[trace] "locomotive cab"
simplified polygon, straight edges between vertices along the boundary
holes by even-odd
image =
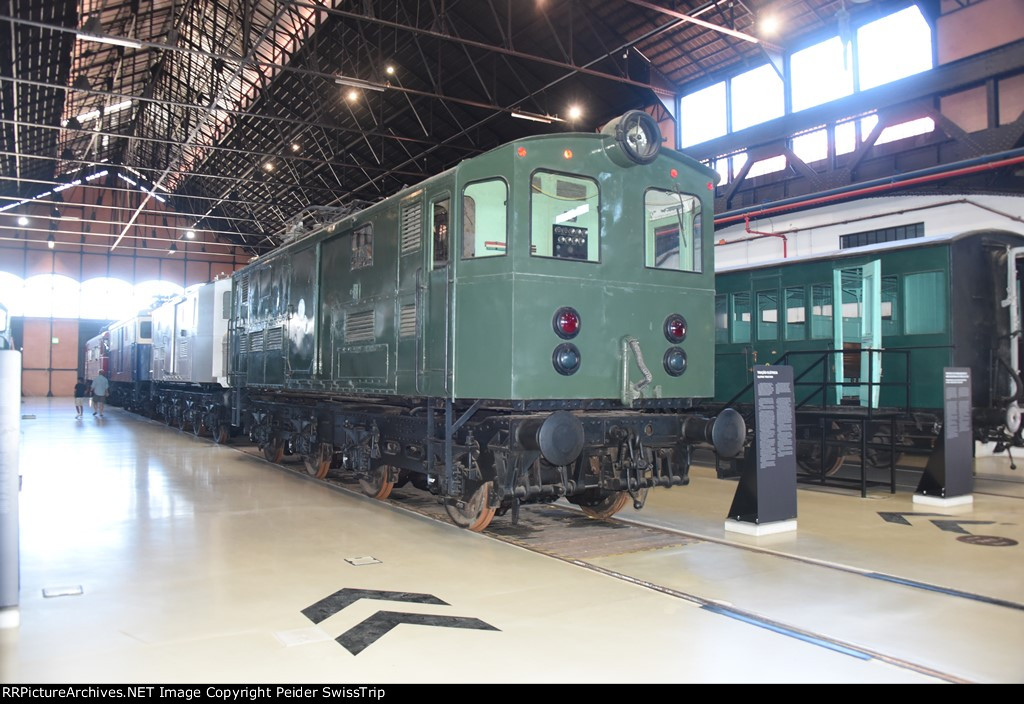
[[[453,257],[444,280],[431,279],[430,296],[449,295],[453,312],[451,369],[446,370],[456,397],[520,400],[601,400],[605,407],[659,405],[655,400],[709,397],[713,394],[713,254],[701,241],[712,229],[710,205],[700,200],[718,175],[681,155],[659,151],[652,132],[658,128],[648,115],[624,119],[608,130],[616,139],[603,135],[550,136],[532,139],[525,145],[513,144],[462,165],[454,185],[459,197],[451,199],[458,257]],[[500,164],[511,163],[510,178],[493,178]],[[601,176],[622,171],[620,179]],[[641,149],[636,161],[628,158]]]

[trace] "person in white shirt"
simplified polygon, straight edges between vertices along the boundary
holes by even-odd
[[[92,383],[94,416],[98,415],[102,419],[105,400],[109,387],[109,383],[102,370],[100,370],[96,379]]]

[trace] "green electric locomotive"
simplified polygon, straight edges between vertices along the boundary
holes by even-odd
[[[272,461],[299,454],[312,475],[349,472],[369,496],[385,498],[395,484],[409,481],[440,496],[456,524],[481,531],[496,514],[526,503],[566,498],[594,516],[609,516],[631,499],[639,509],[649,487],[687,484],[692,444],[711,441],[724,456],[738,453],[746,432],[734,411],[709,420],[689,410],[714,392],[714,282],[711,221],[714,172],[681,154],[662,150],[659,127],[648,114],[633,111],[613,122],[601,134],[559,134],[528,138],[496,148],[268,254],[234,274],[229,337],[233,424],[244,428]]]

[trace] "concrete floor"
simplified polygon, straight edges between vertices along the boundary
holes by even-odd
[[[908,494],[857,497],[801,489],[797,534],[751,539],[724,533],[723,520],[735,485],[698,470],[690,487],[652,493],[645,511],[624,516],[702,537],[685,545],[599,557],[587,567],[540,554],[305,479],[231,447],[218,446],[112,408],[105,419],[76,420],[70,399],[26,399],[22,424],[21,563],[21,626],[0,632],[0,678],[4,683],[97,682],[858,682],[1024,682],[1024,500],[985,494],[966,512],[914,508]],[[970,532],[1007,537],[1019,544],[1002,547],[964,544],[923,517],[910,517],[910,526],[883,521],[878,512],[925,511],[992,523],[964,525]],[[713,605],[734,606],[784,627],[774,630],[724,614]],[[877,578],[894,576],[965,592],[957,595]],[[862,648],[876,657],[828,646],[828,639]],[[793,637],[786,627],[822,635],[823,642]],[[46,597],[44,591],[65,589],[81,594]]]

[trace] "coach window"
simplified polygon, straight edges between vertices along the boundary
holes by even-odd
[[[463,202],[462,259],[468,259],[499,256],[506,254],[507,238],[507,186],[503,180],[496,179],[468,185],[463,191]]]
[[[597,182],[591,179],[544,171],[534,172],[531,183],[531,254],[540,257],[551,257],[569,260],[595,262],[599,261],[599,188]]]
[[[906,334],[924,334],[945,332],[946,326],[948,288],[947,290],[945,273],[940,271],[906,274],[903,283],[903,297]]]
[[[769,341],[778,339],[779,304],[777,291],[769,291],[765,292],[758,292],[757,297],[758,324],[757,329],[757,340]]]
[[[785,308],[786,312],[785,323],[785,339],[790,340],[804,340],[806,336],[806,296],[804,287],[791,287],[785,289]]]
[[[881,302],[882,336],[900,335],[898,304],[899,281],[897,276],[883,276],[881,282]]]
[[[728,297],[725,295],[716,295],[715,300],[715,343],[729,343],[728,314]]]
[[[832,286],[825,284],[811,286],[811,337],[815,339],[829,339],[833,338],[832,317]]]
[[[445,267],[449,260],[449,223],[450,199],[446,198],[433,203],[432,235],[433,245],[433,263],[435,269]]]
[[[666,190],[651,188],[645,194],[644,228],[645,234],[645,267],[694,272],[701,272],[701,209],[699,199],[694,196]]]
[[[732,342],[737,343],[745,343],[750,341],[751,303],[751,297],[749,292],[732,293],[732,313],[731,318]]]

